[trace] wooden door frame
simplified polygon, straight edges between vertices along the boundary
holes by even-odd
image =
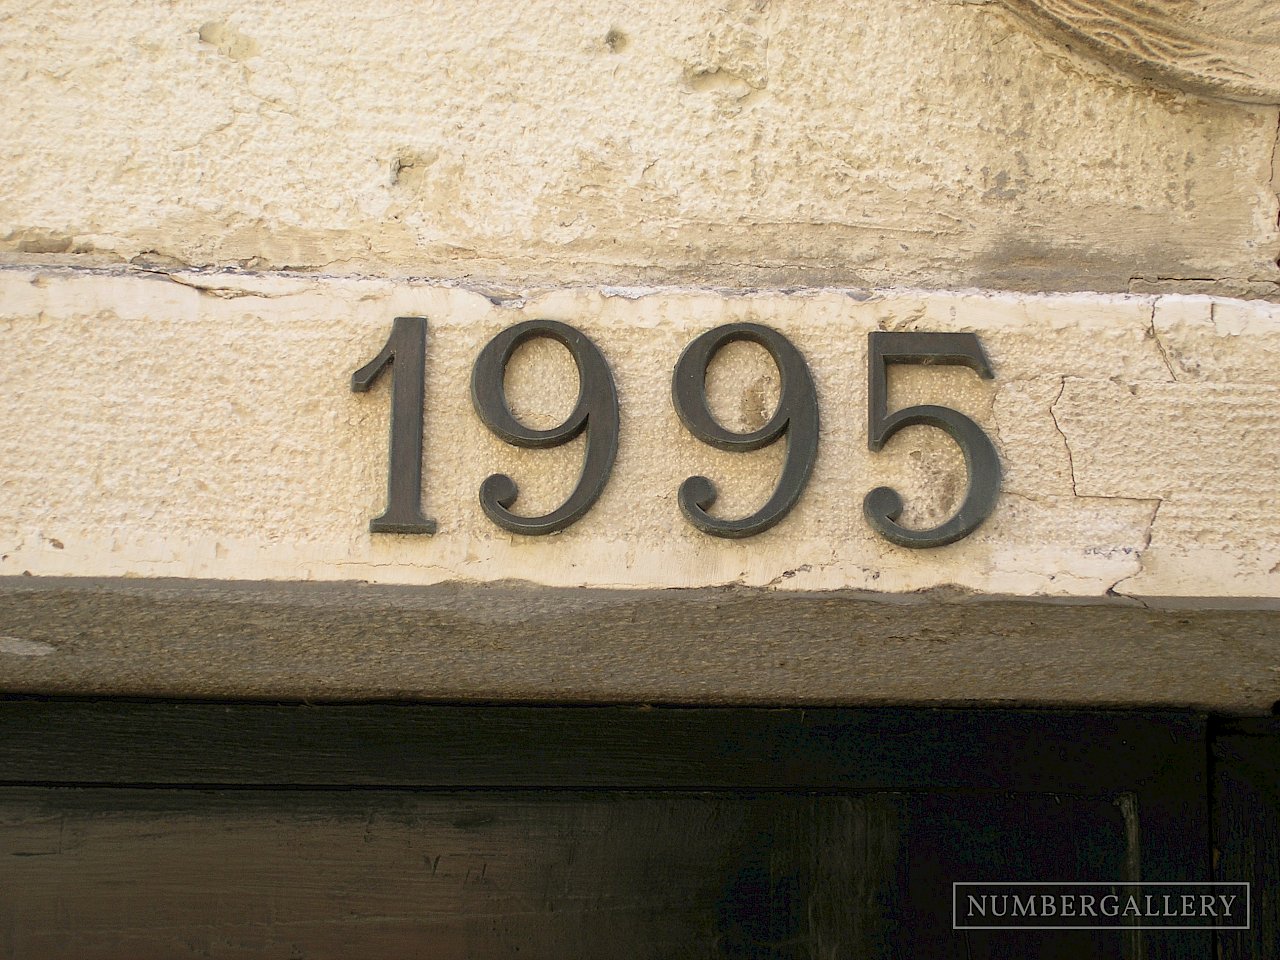
[[[391,703],[295,703],[0,696],[0,787],[152,787],[234,789],[669,791],[857,793],[890,791],[1051,794],[1090,798],[1132,798],[1143,881],[1240,880],[1275,884],[1276,816],[1249,812],[1275,799],[1277,786],[1266,778],[1280,739],[1280,720],[1226,720],[1188,711],[1137,711],[897,708],[784,708]],[[1256,930],[1222,939],[1223,957],[1263,957],[1277,904],[1263,901]],[[1200,956],[1151,937],[1146,956]]]

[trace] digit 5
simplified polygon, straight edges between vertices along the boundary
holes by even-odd
[[[956,514],[939,526],[926,530],[913,530],[896,523],[904,504],[898,492],[883,486],[871,490],[864,499],[864,517],[879,534],[897,545],[914,548],[936,547],[955,542],[970,534],[992,513],[999,493],[1001,471],[998,454],[990,438],[972,419],[951,408],[922,404],[887,414],[887,367],[892,363],[941,364],[967,366],[987,380],[994,376],[986,355],[975,333],[872,332],[869,336],[868,357],[868,447],[878,453],[895,433],[908,426],[918,424],[936,427],[946,432],[961,447],[969,478],[968,488]]]

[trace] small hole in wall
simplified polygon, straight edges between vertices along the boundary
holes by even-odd
[[[1277,700],[1272,704],[1271,709],[1271,714],[1276,716],[1280,716],[1280,700]]]
[[[609,50],[614,53],[620,53],[625,50],[629,42],[627,36],[621,31],[613,27],[606,33],[604,41]]]

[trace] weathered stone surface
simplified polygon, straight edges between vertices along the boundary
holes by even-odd
[[[1277,109],[1198,98],[1101,66],[1018,20],[1001,4],[811,0],[802,4],[657,0],[412,5],[301,0],[282,5],[197,1],[173,5],[59,2],[4,5],[0,74],[9,108],[0,115],[0,252],[11,261],[49,260],[278,268],[458,278],[509,290],[569,283],[990,287],[1026,290],[1127,290],[1131,281],[1212,280],[1266,293],[1280,279],[1276,189]]]
[[[1280,411],[1280,306],[1203,298],[822,290],[728,295],[705,291],[566,288],[523,300],[501,301],[443,284],[293,276],[8,269],[0,272],[5,413],[0,426],[0,574],[370,581],[392,583],[528,581],[547,585],[637,588],[739,585],[792,590],[862,590],[893,594],[943,587],[994,595],[1103,598],[1115,592],[1156,602],[1280,597],[1280,526],[1275,513]],[[755,510],[777,483],[782,445],[747,455],[717,451],[684,430],[670,404],[670,374],[682,348],[699,333],[735,319],[767,323],[790,337],[806,356],[817,385],[823,426],[817,466],[800,504],[780,526],[749,540],[727,541],[699,533],[679,513],[675,493],[686,476],[706,474],[722,493],[715,512],[731,517]],[[622,410],[620,450],[612,477],[592,512],[560,535],[538,538],[509,535],[483,516],[476,493],[488,474],[508,471],[521,487],[515,510],[529,515],[558,505],[577,480],[583,441],[548,450],[518,450],[490,435],[470,408],[469,381],[475,354],[501,328],[536,316],[572,322],[597,342],[614,371]],[[992,518],[965,541],[933,550],[904,550],[877,537],[861,516],[862,497],[881,483],[901,490],[908,525],[931,526],[950,515],[967,482],[957,447],[935,428],[908,427],[878,455],[866,450],[866,337],[873,329],[976,331],[990,354],[997,378],[985,382],[963,367],[893,367],[890,407],[936,402],[969,414],[994,438],[1006,474]],[[436,536],[370,535],[367,524],[385,502],[389,384],[384,377],[368,395],[350,393],[350,373],[378,352],[397,314],[429,317],[424,510],[440,524]],[[758,427],[775,404],[777,373],[760,350],[744,345],[724,353],[707,378],[714,411],[735,431]],[[506,379],[513,410],[535,426],[554,426],[576,395],[576,379],[564,350],[542,341],[516,354]]]
[[[1129,282],[1128,292],[1141,295],[1164,294],[1202,295],[1249,300],[1258,299],[1280,301],[1280,282],[1269,281],[1159,278],[1135,278]]]
[[[27,652],[0,649],[0,691],[151,696],[659,703],[1160,706],[1265,714],[1280,697],[1280,611],[1220,610],[1153,611],[1137,606],[980,601],[933,593],[893,602],[842,593],[780,595],[771,591],[740,589],[621,591],[448,584],[412,588],[351,584],[275,584],[172,580],[0,578],[0,623],[32,645]]]
[[[1082,42],[1097,53],[1151,79],[1230,98],[1265,103],[1280,103],[1280,12],[1271,0],[1215,0],[1211,3],[1179,2],[1146,2],[1130,0],[1002,0],[1005,5],[1036,24],[1063,34],[1068,41]]]
[[[1215,570],[1230,578],[1239,593],[1274,594],[1280,572],[1280,517],[1274,508],[1280,493],[1280,431],[1280,343],[1274,306],[1192,296],[1157,300],[1153,313],[1153,330],[1174,382],[1162,384],[1068,379],[1054,412],[1072,448],[1077,491],[1083,495],[1128,496],[1137,491],[1157,498],[1158,507],[1141,571],[1113,587],[1118,592],[1155,596],[1184,594],[1192,583],[1215,578]],[[1092,423],[1104,415],[1113,426],[1100,437]]]

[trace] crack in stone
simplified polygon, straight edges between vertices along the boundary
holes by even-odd
[[[1065,392],[1067,377],[1062,377],[1059,393],[1049,406],[1049,411],[1055,427],[1062,439],[1068,460],[1069,472],[1073,495],[1079,497],[1073,456],[1070,443],[1057,418],[1056,407],[1061,400]]]
[[[1164,502],[1163,498],[1112,496],[1093,494],[1086,496],[1079,493],[1071,444],[1057,418],[1056,408],[1065,392],[1068,377],[1063,377],[1058,395],[1050,405],[1049,411],[1056,430],[1062,438],[1067,456],[1073,495],[1081,500],[1118,500],[1133,503],[1152,503],[1152,512],[1145,525],[1146,531],[1143,543],[1134,553],[1138,566],[1137,570],[1118,579],[1104,592],[1106,596],[1126,599],[1145,607],[1149,605],[1140,598],[1126,594],[1118,589],[1120,585],[1144,572],[1143,558],[1151,542],[1156,518]],[[1025,497],[1030,500],[1035,498]]]
[[[1125,593],[1119,589],[1122,584],[1141,575],[1144,571],[1144,563],[1145,553],[1149,549],[1153,536],[1155,523],[1159,512],[1165,501],[1163,498],[1130,498],[1135,500],[1144,499],[1154,504],[1151,515],[1146,525],[1146,535],[1143,544],[1136,552],[1136,559],[1139,567],[1135,572],[1121,577],[1106,590],[1107,596],[1127,599],[1136,603],[1147,609],[1151,609],[1150,605],[1140,597]]]
[[[1278,110],[1276,135],[1272,150],[1271,165],[1271,188],[1280,202],[1280,110]],[[1280,230],[1280,210],[1277,211],[1276,227]],[[1277,256],[1275,263],[1280,269],[1280,256]]]
[[[1164,364],[1174,382],[1180,382],[1155,323],[1158,300],[1152,302],[1149,326],[1149,330]]]
[[[811,572],[814,568],[812,564],[806,563],[784,571],[780,574],[776,576],[763,586],[766,588],[775,587],[799,574]],[[825,566],[830,564],[819,565]]]
[[[139,272],[153,276],[196,290],[201,294],[223,299],[253,298],[268,299],[275,299],[293,295],[293,293],[275,293],[247,290],[232,287],[214,286],[206,286],[186,280],[170,272],[159,270],[143,268],[138,268]]]
[[[1129,277],[1129,285],[1141,282],[1199,282],[1208,283],[1231,282],[1275,282],[1267,278],[1247,277],[1212,275],[1140,275]]]

